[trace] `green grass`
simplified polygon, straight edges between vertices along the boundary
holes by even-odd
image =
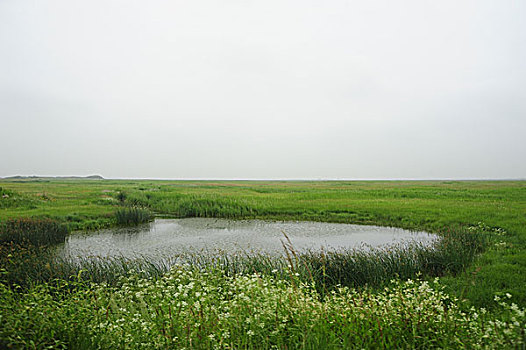
[[[71,229],[97,228],[115,225],[114,212],[121,207],[120,193],[125,193],[124,204],[146,207],[156,213],[180,217],[193,216],[305,220],[382,225],[434,232],[445,232],[451,227],[476,227],[489,238],[490,246],[464,273],[444,280],[452,294],[469,299],[474,305],[483,306],[491,301],[494,293],[506,290],[513,294],[514,301],[526,306],[526,181],[416,181],[309,182],[207,181],[131,181],[117,180],[95,181],[56,180],[47,182],[25,181],[0,181],[2,189],[24,199],[15,207],[0,209],[0,222],[15,217],[49,217],[68,224]]]
[[[495,304],[498,316],[483,309],[472,308],[465,312],[456,305],[460,302],[443,291],[438,281],[430,283],[419,281],[395,282],[386,290],[374,293],[343,288],[334,291],[322,299],[315,289],[298,281],[286,281],[256,274],[229,277],[220,270],[205,272],[184,268],[176,268],[156,280],[132,276],[122,279],[120,288],[112,288],[102,285],[87,286],[77,283],[41,284],[21,294],[0,283],[0,346],[18,348],[133,349],[184,348],[210,349],[215,348],[238,349],[280,348],[325,349],[339,349],[362,348],[367,349],[390,348],[426,349],[465,348],[508,349],[524,347],[524,332],[525,310],[509,303],[506,297]]]
[[[76,348],[112,347],[125,348],[127,343],[182,347],[253,348],[275,346],[279,348],[375,348],[379,347],[428,348],[453,347],[524,348],[524,311],[520,311],[526,304],[526,181],[455,181],[329,182],[181,181],[54,180],[45,182],[29,181],[1,181],[0,226],[22,217],[34,220],[52,220],[66,225],[70,230],[108,227],[122,222],[131,223],[143,216],[130,207],[171,217],[214,217],[244,219],[306,220],[391,226],[437,233],[443,239],[433,248],[414,246],[368,252],[353,251],[297,253],[290,248],[282,259],[265,255],[237,256],[188,255],[179,257],[179,262],[187,261],[195,283],[210,288],[206,308],[195,309],[196,296],[170,296],[169,289],[187,285],[181,281],[167,281],[169,265],[141,259],[86,260],[78,261],[51,258],[48,251],[30,246],[20,246],[8,239],[0,248],[3,296],[0,341],[12,341],[16,346],[41,348],[55,341]],[[429,280],[440,275],[441,296],[431,308],[427,319],[420,319],[414,307],[427,308],[425,301],[399,282],[391,283],[391,279],[405,280],[416,276]],[[289,322],[284,330],[273,327],[251,328],[253,317],[271,312],[288,314]],[[231,302],[234,297],[226,291],[249,294],[254,301],[230,313],[234,317],[224,324],[222,302]],[[260,289],[235,289],[236,280],[272,286],[268,299]],[[180,312],[176,327],[169,327],[177,310],[164,307],[168,300],[192,305]],[[510,295],[507,306],[494,302],[495,295]],[[132,308],[144,304],[142,309],[128,315],[115,310]],[[147,331],[136,327],[136,318],[149,326]],[[311,298],[307,304],[293,304],[296,298]],[[56,283],[69,285],[66,292],[51,286]],[[355,291],[341,291],[337,285],[359,288]],[[127,294],[126,285],[144,301]],[[249,324],[253,334],[240,331]],[[282,306],[274,299],[273,295],[281,295]],[[32,305],[34,311],[24,311],[25,305]],[[378,300],[390,305],[383,310]],[[363,308],[358,308],[354,301],[360,301]],[[486,334],[492,326],[496,333]],[[195,326],[194,319],[202,320]]]

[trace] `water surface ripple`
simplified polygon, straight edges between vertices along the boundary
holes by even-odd
[[[110,257],[122,256],[131,258],[143,256],[156,257],[167,257],[186,252],[194,253],[199,251],[235,253],[251,251],[278,254],[283,252],[284,233],[289,237],[295,249],[299,251],[310,249],[334,249],[351,248],[368,249],[376,247],[413,242],[430,244],[438,237],[424,232],[413,232],[397,228],[332,223],[293,221],[280,222],[257,220],[246,220],[238,221],[209,218],[186,218],[184,219],[157,219],[151,223],[135,227],[115,228],[86,233],[81,232],[70,235],[65,243],[59,250],[59,255],[74,257],[87,257],[91,256]]]

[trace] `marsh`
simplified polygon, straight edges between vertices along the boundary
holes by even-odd
[[[99,256],[104,257],[113,257],[117,256],[132,257],[144,256],[153,257],[164,257],[185,252],[218,251],[230,253],[259,252],[278,254],[283,252],[283,243],[289,243],[286,237],[297,251],[323,249],[341,249],[354,248],[363,249],[412,242],[431,244],[437,236],[422,232],[414,232],[397,228],[346,224],[298,221],[233,220],[210,218],[186,218],[184,219],[157,219],[153,222],[135,227],[120,227],[90,232],[80,232],[70,235],[64,245],[59,248],[59,254],[75,257]]]

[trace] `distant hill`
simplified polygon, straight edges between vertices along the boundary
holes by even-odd
[[[98,180],[105,180],[103,179],[105,178],[100,175],[78,176],[40,176],[36,175],[28,176],[19,175],[15,176],[12,176],[1,178],[0,179],[9,180],[47,180],[58,179],[62,180],[73,179],[79,180],[77,179]]]
[[[105,180],[103,179],[105,178],[100,175],[89,175],[91,176],[86,176],[85,178],[90,179],[94,179]]]

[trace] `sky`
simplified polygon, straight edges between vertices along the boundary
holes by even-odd
[[[141,1],[127,0],[53,1],[0,0],[0,177],[16,175],[101,175],[108,178],[226,179],[497,179],[526,178],[526,0],[361,1],[347,0],[203,0]]]

